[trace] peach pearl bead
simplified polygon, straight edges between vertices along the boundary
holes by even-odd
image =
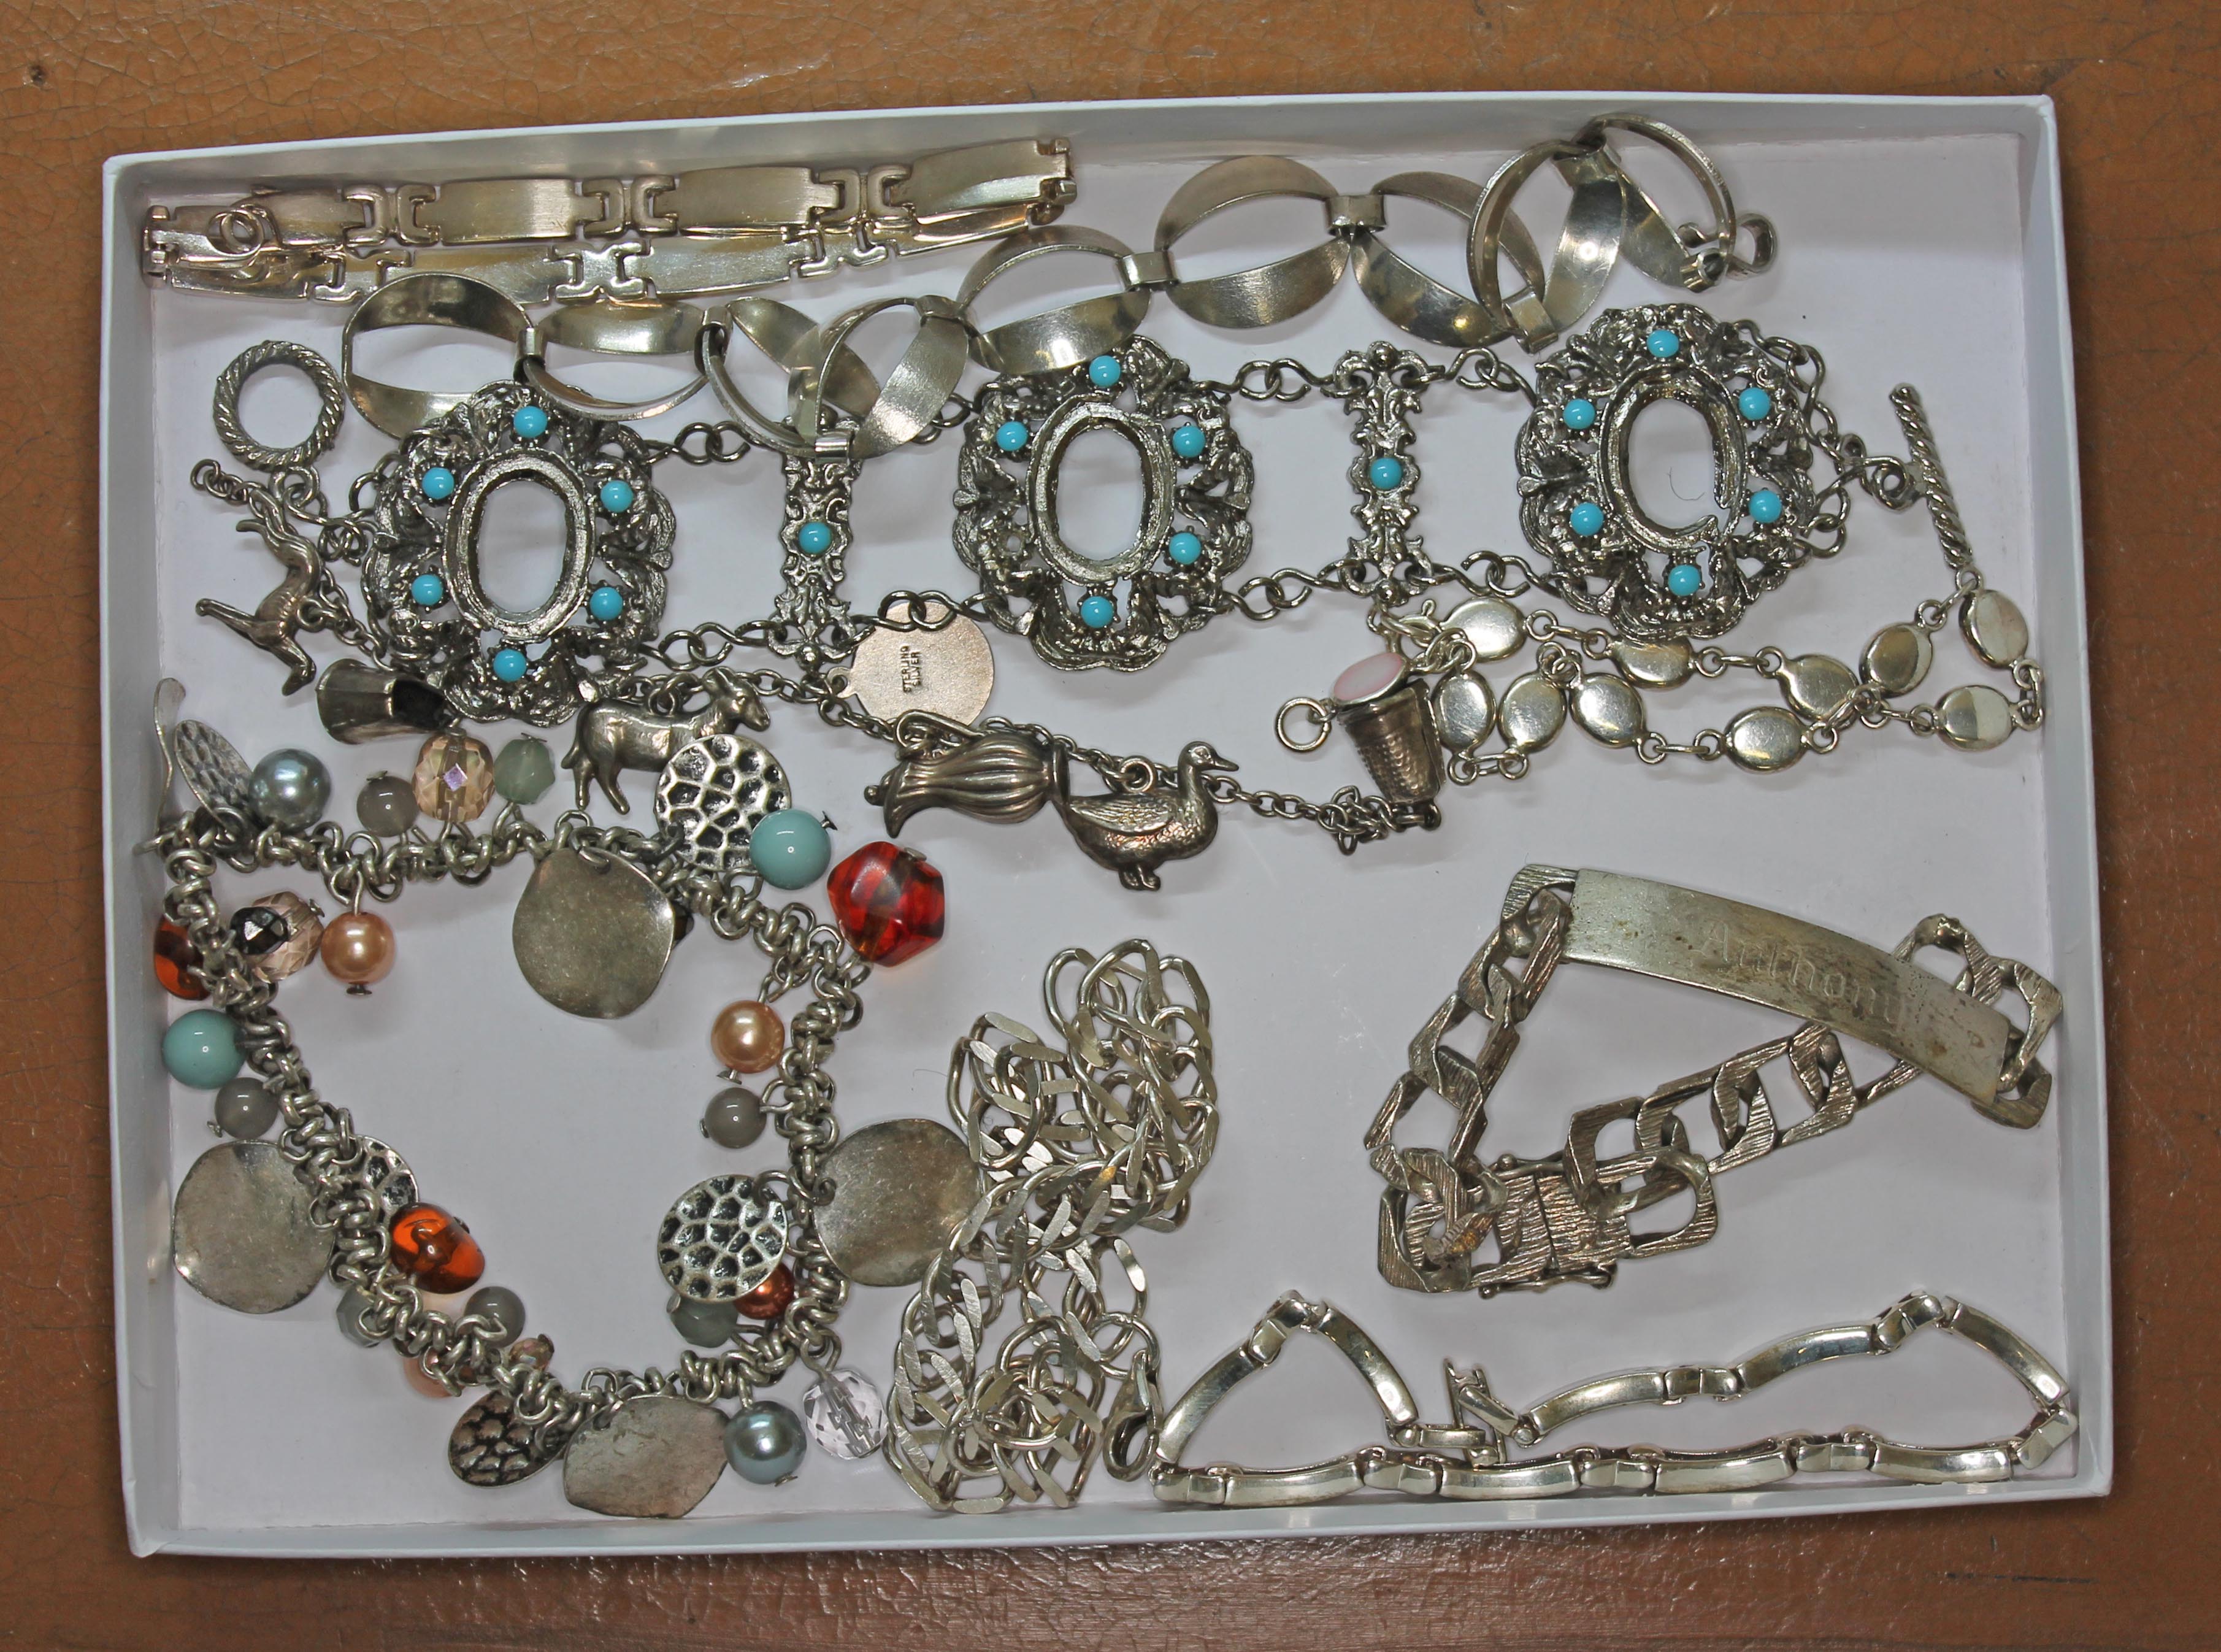
[[[784,1024],[775,1010],[760,1001],[748,1000],[729,1004],[718,1013],[710,1034],[712,1054],[725,1068],[740,1074],[756,1074],[768,1070],[779,1063],[786,1039]]]
[[[417,1360],[404,1355],[401,1361],[404,1379],[411,1388],[428,1398],[441,1400],[455,1398],[439,1380],[429,1374]]]
[[[381,917],[371,913],[350,912],[339,917],[326,926],[320,949],[323,965],[335,978],[347,984],[350,992],[366,992],[370,984],[381,980],[391,972],[395,960],[396,942],[391,927]]]

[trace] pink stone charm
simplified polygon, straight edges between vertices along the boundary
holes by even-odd
[[[1338,703],[1347,704],[1370,700],[1393,688],[1405,674],[1407,662],[1397,653],[1386,652],[1362,659],[1345,670],[1334,684],[1330,697]]]

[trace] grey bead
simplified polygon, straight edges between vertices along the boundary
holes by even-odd
[[[724,1441],[728,1461],[740,1476],[759,1485],[775,1485],[794,1476],[806,1453],[806,1437],[800,1420],[791,1409],[773,1401],[758,1401],[737,1412],[726,1425]]]
[[[300,828],[310,827],[322,818],[331,795],[331,776],[322,763],[313,754],[293,748],[272,752],[256,765],[249,781],[249,804],[263,820],[279,826]]]
[[[381,773],[367,781],[357,797],[357,812],[364,828],[374,835],[385,837],[399,836],[416,823],[420,810],[410,781]]]
[[[372,1336],[363,1326],[361,1317],[364,1311],[372,1307],[371,1300],[359,1291],[352,1288],[343,1293],[335,1311],[335,1317],[343,1333],[360,1346],[369,1348],[378,1346],[382,1339]]]
[[[734,1302],[706,1302],[683,1298],[669,1311],[674,1327],[686,1342],[705,1348],[719,1347],[730,1339],[738,1323],[738,1308]]]
[[[214,1101],[215,1123],[226,1135],[237,1140],[258,1140],[268,1133],[281,1111],[277,1098],[258,1079],[242,1076],[227,1082],[217,1090]]]
[[[704,1134],[717,1146],[733,1149],[743,1148],[754,1143],[763,1133],[766,1121],[760,1098],[747,1087],[734,1086],[721,1091],[709,1104],[701,1123]]]
[[[502,1286],[485,1286],[472,1293],[465,1304],[465,1314],[483,1317],[497,1322],[499,1327],[488,1339],[497,1346],[506,1346],[515,1342],[522,1333],[526,1321],[524,1306],[518,1294]]]

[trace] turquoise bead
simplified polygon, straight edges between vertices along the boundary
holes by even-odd
[[[1172,433],[1171,440],[1173,451],[1179,458],[1192,460],[1200,457],[1207,447],[1207,435],[1201,428],[1192,423],[1178,426]]]
[[[1593,427],[1597,418],[1597,410],[1593,403],[1586,398],[1576,397],[1567,403],[1562,411],[1562,422],[1567,429],[1576,431],[1585,431]]]
[[[1110,625],[1117,616],[1117,605],[1111,598],[1098,594],[1089,596],[1080,603],[1079,611],[1083,623],[1093,629],[1101,630]]]
[[[834,535],[829,525],[821,521],[808,521],[800,525],[797,537],[798,547],[804,553],[814,555],[821,554],[831,547]]]
[[[435,502],[447,500],[455,491],[456,479],[452,471],[441,466],[435,466],[426,470],[420,478],[420,487],[426,498]]]
[[[494,674],[502,682],[513,684],[522,679],[529,670],[529,661],[522,651],[513,648],[504,648],[496,652],[492,657],[491,668]]]
[[[1661,328],[1650,331],[1646,339],[1646,347],[1654,357],[1661,360],[1669,359],[1679,353],[1682,344],[1678,336],[1670,329]]]
[[[1584,501],[1575,504],[1569,512],[1568,523],[1573,534],[1584,537],[1591,537],[1600,532],[1605,522],[1603,509],[1592,502]]]
[[[1367,479],[1374,489],[1384,491],[1394,489],[1403,482],[1405,472],[1402,461],[1392,456],[1385,455],[1374,458],[1367,466]]]
[[[624,611],[624,598],[623,593],[612,585],[604,585],[595,589],[589,598],[589,610],[593,618],[605,623],[617,620]]]
[[[1167,543],[1167,554],[1171,562],[1182,566],[1192,566],[1199,560],[1203,549],[1203,544],[1198,535],[1187,530],[1173,534]]]
[[[1692,564],[1674,564],[1667,571],[1666,584],[1670,593],[1677,597],[1685,598],[1694,596],[1702,589],[1703,580],[1700,570]]]
[[[1766,418],[1771,413],[1773,404],[1770,394],[1762,387],[1752,385],[1742,390],[1737,397],[1737,408],[1744,420],[1755,422]]]
[[[621,479],[610,479],[601,485],[598,497],[604,510],[612,515],[620,515],[629,510],[635,501],[635,493],[632,485]]]
[[[238,1075],[243,1066],[243,1056],[237,1045],[235,1025],[228,1016],[218,1011],[203,1009],[189,1011],[171,1023],[163,1036],[162,1062],[175,1081],[192,1088],[216,1091]]]
[[[410,592],[412,602],[420,606],[427,608],[437,607],[445,598],[444,582],[439,575],[428,573],[416,577],[410,583]]]
[[[536,440],[546,434],[549,425],[548,415],[545,410],[535,405],[527,404],[517,409],[512,415],[512,426],[517,436],[528,440]]]
[[[1751,494],[1747,508],[1752,521],[1762,525],[1769,525],[1780,522],[1784,513],[1783,501],[1777,492],[1770,489],[1761,489]]]
[[[995,431],[995,443],[1003,453],[1014,454],[1022,451],[1027,444],[1030,434],[1029,429],[1023,422],[1015,419],[1003,422]]]
[[[1098,388],[1107,389],[1116,386],[1123,378],[1123,366],[1114,355],[1103,354],[1090,361],[1087,371],[1090,380]]]
[[[831,845],[829,835],[818,817],[800,810],[788,809],[768,814],[750,830],[749,848],[753,864],[766,882],[786,891],[809,886],[824,875],[830,862]]]

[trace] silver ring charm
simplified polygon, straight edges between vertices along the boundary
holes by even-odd
[[[213,413],[215,427],[224,445],[244,466],[266,473],[311,465],[330,447],[344,415],[345,397],[337,372],[318,352],[290,341],[270,340],[248,347],[229,363],[215,382]],[[263,369],[276,366],[294,366],[309,379],[318,397],[319,410],[310,435],[288,448],[276,449],[257,441],[247,434],[240,416],[239,399],[247,380]]]
[[[1253,462],[1228,422],[1228,391],[1198,385],[1153,341],[1137,338],[1084,366],[1054,373],[997,379],[982,390],[960,460],[954,542],[960,559],[979,576],[988,616],[1004,629],[1026,636],[1042,660],[1061,669],[1141,670],[1177,639],[1233,604],[1222,582],[1248,558],[1252,537],[1247,514],[1253,485]],[[1059,529],[1058,499],[1061,466],[1073,440],[1090,430],[1114,431],[1136,451],[1145,496],[1141,529],[1128,545],[1108,557],[1092,557],[1069,544]]]
[[[605,669],[627,669],[658,636],[676,521],[668,501],[652,484],[648,447],[625,425],[574,417],[520,383],[487,385],[409,440],[379,471],[373,546],[363,561],[362,588],[372,622],[391,638],[389,665],[438,688],[460,715],[481,721],[515,717],[547,727],[577,712],[588,660]],[[478,544],[486,505],[497,488],[527,482],[549,489],[563,504],[562,567],[547,598],[528,610],[504,609],[484,588]],[[520,434],[516,416],[528,409],[545,417],[537,435]]]
[[[487,284],[468,277],[429,272],[404,276],[377,288],[355,307],[342,332],[340,372],[350,400],[367,422],[388,435],[401,439],[433,424],[470,397],[465,392],[422,391],[370,379],[354,370],[354,350],[359,335],[401,326],[434,325],[479,333],[520,348],[532,325],[517,302]]]
[[[1817,485],[1811,473],[1816,447],[1832,452],[1834,416],[1817,397],[1820,360],[1809,348],[1763,336],[1749,322],[1722,322],[1695,304],[1664,304],[1609,312],[1536,367],[1538,404],[1516,442],[1523,527],[1529,542],[1551,566],[1536,582],[1583,612],[1605,617],[1626,638],[1644,642],[1717,637],[1733,626],[1755,597],[1774,589],[1808,559],[1839,549],[1848,496],[1840,479]],[[1680,401],[1702,415],[1711,435],[1716,513],[1680,526],[1658,522],[1637,500],[1630,476],[1634,427],[1643,409],[1660,400]]]
[[[1051,372],[1078,366],[1130,340],[1145,317],[1151,297],[1148,289],[1124,285],[1124,273],[1132,268],[1132,253],[1123,243],[1104,233],[1082,227],[1056,225],[1024,232],[1000,242],[973,266],[955,298],[971,337],[972,354],[984,366],[998,374]],[[990,282],[1019,265],[1058,253],[1083,252],[1111,260],[1119,269],[1122,290],[1070,302],[1048,311],[983,329],[973,312]]]

